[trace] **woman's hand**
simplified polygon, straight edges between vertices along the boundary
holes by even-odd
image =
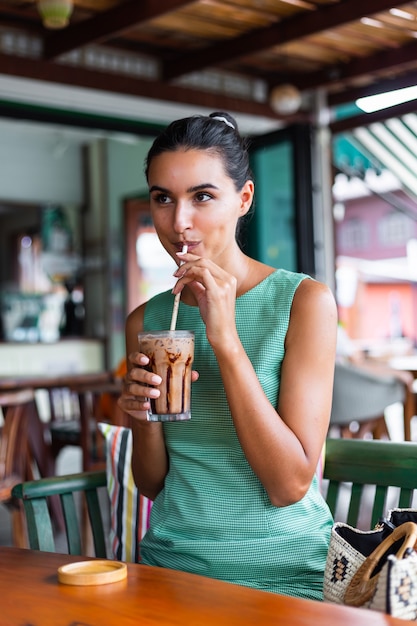
[[[129,361],[130,367],[124,379],[122,393],[118,401],[119,407],[136,419],[147,420],[147,412],[150,408],[150,398],[158,398],[161,392],[156,388],[162,381],[161,377],[145,369],[149,362],[149,358],[141,353],[137,352],[129,355]]]
[[[147,421],[147,412],[151,409],[150,399],[156,398],[160,396],[160,391],[158,388],[162,381],[160,376],[149,371],[146,368],[149,363],[149,358],[144,354],[137,352],[129,355],[130,368],[124,379],[122,393],[118,400],[118,404],[121,409],[136,419]],[[198,379],[198,372],[192,371],[192,382]]]
[[[230,340],[231,335],[237,335],[235,323],[235,308],[237,279],[210,260],[188,253],[177,253],[183,263],[174,274],[178,280],[173,290],[174,294],[180,293],[186,285],[195,297],[202,318],[206,326],[207,338],[212,346],[223,345],[226,340]]]

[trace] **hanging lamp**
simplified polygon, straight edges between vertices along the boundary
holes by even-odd
[[[72,13],[73,7],[73,0],[38,0],[37,4],[39,13],[40,13],[44,27],[50,29],[58,29],[65,28],[69,23],[69,19]]]

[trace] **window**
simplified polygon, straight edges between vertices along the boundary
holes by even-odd
[[[401,245],[406,245],[407,241],[413,236],[412,224],[412,220],[406,215],[397,211],[392,211],[384,216],[379,222],[378,227],[378,239],[380,244],[385,247],[391,247]]]
[[[356,218],[347,220],[341,227],[340,232],[340,253],[352,252],[366,249],[369,245],[370,241],[369,228],[366,222]]]

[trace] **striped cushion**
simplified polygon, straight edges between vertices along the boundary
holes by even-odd
[[[134,483],[131,468],[132,442],[132,434],[130,428],[115,426],[105,423],[99,423],[98,427],[106,439],[106,456],[107,486],[110,499],[110,543],[112,558],[123,561],[132,562],[139,562],[139,541],[147,530],[151,505],[151,501],[140,495]]]

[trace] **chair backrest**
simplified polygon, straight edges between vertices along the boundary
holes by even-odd
[[[104,372],[97,375],[96,380],[91,380],[92,374],[78,375],[72,382],[69,377],[65,386],[62,381],[60,386],[50,386],[40,391],[47,391],[47,403],[44,407],[50,431],[52,453],[56,458],[63,447],[70,445],[82,447],[82,471],[101,470],[105,468],[105,460],[104,441],[97,427],[98,421],[105,421],[101,411],[101,399],[104,393],[114,400],[114,409],[118,408],[115,399],[121,394],[121,382],[113,380],[111,372]],[[115,423],[121,411],[114,410]],[[108,418],[113,423],[113,415]]]
[[[344,521],[351,525],[360,527],[359,519],[364,506],[370,510],[370,526],[373,527],[379,519],[387,514],[389,508],[399,507],[405,508],[412,507],[414,492],[417,487],[417,443],[375,440],[335,439],[328,438],[326,444],[325,461],[323,475],[323,486],[328,482],[326,500],[333,515],[337,521]],[[345,505],[346,513],[342,518],[336,515],[338,507],[342,501]]]
[[[347,424],[354,420],[359,422],[377,417],[383,414],[386,407],[395,402],[404,402],[406,385],[394,376],[381,375],[351,364],[337,362],[335,366],[331,420],[331,424]]]
[[[30,479],[32,470],[29,449],[29,438],[32,415],[36,410],[33,390],[29,389],[18,390],[0,394],[0,405],[3,415],[3,424],[0,439],[0,481],[6,481],[13,480],[18,481]]]
[[[106,471],[89,472],[39,479],[18,484],[13,489],[12,493],[14,498],[22,499],[26,516],[29,543],[30,549],[56,552],[56,545],[53,526],[50,513],[50,497],[59,495],[65,524],[66,540],[69,554],[78,555],[86,554],[85,537],[86,508],[88,515],[94,547],[94,552],[97,557],[106,558],[107,554],[103,517],[99,494],[100,487],[106,487]]]

